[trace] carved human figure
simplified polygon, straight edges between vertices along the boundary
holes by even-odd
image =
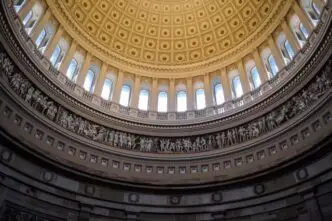
[[[47,110],[46,115],[49,119],[53,121],[57,113],[57,109],[56,105],[52,102],[51,103],[50,101],[49,106]]]
[[[239,138],[240,142],[244,142],[247,138],[246,137],[246,129],[242,126],[240,126],[239,129]]]
[[[35,87],[30,87],[27,92],[26,97],[25,95],[25,100],[26,102],[31,103],[32,96],[33,94],[35,89],[33,88]]]
[[[119,132],[115,132],[114,137],[113,144],[114,146],[118,146],[119,142]]]
[[[275,117],[275,112],[271,112],[271,113],[267,115],[267,123],[269,130],[273,130],[272,129],[276,128],[277,124],[276,126]]]
[[[217,146],[219,149],[223,148],[222,140],[221,135],[219,132],[216,136]]]
[[[234,144],[233,139],[233,135],[230,129],[229,131],[228,129],[227,134],[227,142],[228,146],[229,146]]]
[[[59,119],[59,125],[65,128],[67,128],[68,124],[67,122],[67,118],[68,112],[65,110],[63,110]]]
[[[145,152],[145,144],[146,146],[145,142],[145,138],[144,137],[140,137],[140,150],[141,152]]]

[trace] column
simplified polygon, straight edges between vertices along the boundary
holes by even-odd
[[[173,112],[176,111],[176,98],[175,83],[175,79],[170,79],[169,84],[169,92],[168,101],[169,105],[168,106],[168,110],[169,112]]]
[[[214,106],[213,105],[213,98],[211,88],[210,76],[209,74],[205,74],[204,77],[204,85],[205,93],[206,103],[206,107]]]
[[[137,75],[136,74],[135,79],[133,91],[133,94],[131,103],[131,107],[134,108],[138,108],[139,96],[140,92],[141,76]]]
[[[190,77],[186,79],[187,86],[186,84],[187,92],[187,110],[193,110],[194,108],[195,100],[193,94],[193,87],[192,78]]]
[[[51,16],[51,10],[49,9],[47,9],[45,13],[36,26],[32,31],[31,34],[31,38],[33,42],[35,42],[39,35],[41,31],[45,26],[48,21],[50,20]]]
[[[55,48],[59,42],[59,41],[62,36],[64,32],[63,28],[60,25],[59,28],[58,28],[56,33],[49,44],[44,54],[45,57],[49,59],[50,59],[52,55]]]
[[[122,86],[123,84],[124,72],[120,70],[118,72],[117,79],[117,83],[116,81],[114,93],[112,97],[112,101],[116,103],[119,103],[121,92]]]
[[[158,80],[157,78],[153,78],[152,81],[151,99],[151,101],[150,110],[155,111],[157,111],[158,95],[159,95],[158,86]]]
[[[99,96],[100,96],[102,91],[105,79],[105,75],[107,71],[108,66],[107,65],[106,63],[102,63],[102,66],[99,74],[98,75],[98,76],[95,88],[94,93],[95,94]]]
[[[314,26],[309,17],[308,16],[301,7],[296,0],[295,2],[294,0],[293,9],[298,17],[299,17],[300,21],[301,21],[308,32],[309,33],[313,32]]]
[[[242,59],[237,62],[237,67],[240,74],[241,83],[244,95],[245,94],[247,93],[250,92],[250,84],[247,73],[246,72],[244,68],[244,66],[242,60]]]
[[[280,50],[278,49],[276,44],[272,36],[269,36],[268,41],[269,46],[272,54],[275,60],[279,70],[280,70],[285,66],[284,59],[283,61],[282,56]]]
[[[90,53],[88,52],[87,51],[83,65],[77,78],[77,79],[76,83],[81,86],[83,86],[87,72],[89,69],[91,65],[91,59],[92,57]]]
[[[72,59],[73,59],[74,53],[76,52],[77,44],[73,39],[70,47],[64,58],[64,59],[60,66],[60,69],[59,69],[61,73],[66,74],[66,72]]]
[[[22,21],[23,21],[25,17],[26,17],[29,12],[33,7],[37,0],[28,0],[30,1],[26,1],[19,12],[18,15]]]
[[[232,96],[231,92],[230,81],[227,74],[226,68],[225,67],[221,69],[221,73],[220,75],[221,79],[221,83],[223,87],[224,97],[225,95],[225,101],[227,101],[232,100]]]
[[[263,83],[269,80],[268,74],[264,66],[259,52],[257,48],[253,51],[253,55],[256,67],[259,73],[262,84]]]
[[[286,20],[284,20],[281,25],[282,27],[283,33],[285,34],[286,38],[289,42],[293,49],[295,54],[297,54],[301,48],[301,47],[293,33],[290,29],[290,28]]]

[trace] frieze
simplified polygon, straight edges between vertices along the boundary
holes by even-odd
[[[307,86],[286,102],[267,114],[245,124],[215,133],[200,136],[176,138],[144,136],[123,132],[95,123],[80,116],[61,106],[42,92],[20,72],[14,72],[14,67],[11,60],[5,53],[0,53],[0,75],[4,75],[7,79],[10,88],[30,106],[49,119],[65,129],[88,139],[114,147],[142,152],[171,153],[184,153],[201,152],[216,149],[228,148],[232,146],[252,140],[275,129],[310,107],[322,96],[330,89],[332,85],[330,80],[326,75],[331,72],[332,60],[330,59],[321,74],[316,76],[314,80]]]

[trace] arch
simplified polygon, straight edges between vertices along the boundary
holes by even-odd
[[[300,20],[298,16],[296,15],[292,15],[290,19],[290,26],[295,36],[301,47],[304,45],[309,35],[308,31],[306,29],[303,24]]]
[[[295,56],[294,50],[293,50],[292,46],[291,46],[289,41],[288,41],[283,33],[280,33],[278,36],[277,40],[279,49],[280,49],[281,53],[286,64],[288,64]]]
[[[310,0],[300,0],[300,4],[307,15],[311,21],[314,26],[316,26],[318,24],[322,9],[318,7],[318,6],[314,1]]]
[[[261,84],[260,73],[259,73],[255,63],[254,60],[249,60],[245,65],[246,69],[246,73],[247,73],[250,84],[250,87],[252,90],[260,86]]]
[[[54,27],[53,25],[49,23],[42,29],[35,42],[36,46],[38,49],[42,54],[44,53],[51,38],[54,32]]]
[[[271,48],[266,48],[262,51],[261,55],[263,62],[265,66],[266,71],[268,72],[269,78],[271,78],[275,76],[278,73],[279,69],[274,58],[270,49]]]
[[[204,109],[206,106],[205,92],[204,89],[200,88],[201,89],[197,89],[195,92],[196,102],[196,108],[197,110]]]
[[[131,95],[131,87],[129,85],[125,84],[122,87],[120,97],[119,104],[123,106],[129,106],[130,99]]]
[[[85,80],[83,86],[84,89],[89,92],[92,92],[93,89],[93,85],[96,77],[96,73],[93,70],[89,69],[85,78]]]
[[[279,70],[278,68],[275,60],[272,54],[271,53],[268,57],[267,62],[268,60],[268,65],[270,70],[270,74],[271,72],[274,77],[278,72]]]
[[[160,91],[158,95],[158,100],[157,111],[160,112],[167,112],[168,108],[168,93],[165,91]]]
[[[101,97],[105,100],[109,100],[111,99],[111,95],[113,83],[111,79],[107,78],[104,80],[103,89],[102,87]]]
[[[55,48],[51,56],[50,61],[53,66],[57,68],[59,67],[59,64],[62,59],[63,55],[63,50],[60,46],[59,43]]]
[[[32,8],[27,14],[24,18],[20,18],[22,19],[22,24],[27,34],[30,34],[34,28],[36,24],[40,18],[44,11],[44,10],[43,6],[39,3],[36,3]]]
[[[238,98],[242,96],[243,95],[243,91],[241,82],[240,77],[238,74],[237,76],[233,77],[232,80],[232,93],[234,98]]]
[[[73,58],[70,63],[66,72],[66,75],[69,80],[70,78],[70,80],[75,82],[76,80],[77,75],[79,71],[79,66],[78,61],[74,58]]]
[[[183,112],[187,110],[187,95],[186,91],[182,90],[178,92],[177,93],[177,97],[176,95],[177,103],[177,111],[179,112]]]
[[[149,104],[149,96],[150,94],[148,90],[146,89],[141,89],[139,94],[138,105],[138,109],[143,110],[148,110]]]
[[[259,74],[259,73],[256,66],[254,66],[250,71],[250,76],[252,84],[252,89],[254,89],[258,88],[261,84],[261,80]]]
[[[217,83],[216,85],[215,83],[214,90],[214,96],[216,105],[220,105],[225,102],[225,100],[223,88],[221,83]]]

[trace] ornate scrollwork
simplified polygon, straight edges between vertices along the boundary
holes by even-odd
[[[100,125],[83,118],[61,106],[51,99],[37,88],[21,73],[14,73],[14,67],[10,59],[4,53],[0,53],[0,76],[4,74],[7,78],[10,86],[25,102],[52,121],[64,128],[79,135],[90,139],[97,142],[106,144],[114,147],[143,152],[176,153],[200,152],[215,149],[220,149],[225,148],[257,138],[261,135],[273,130],[305,110],[316,101],[330,89],[332,85],[331,80],[327,78],[327,74],[331,72],[332,60],[329,60],[322,74],[316,76],[313,82],[303,89],[297,94],[276,109],[265,115],[248,123],[216,133],[201,136],[177,138],[157,137],[151,137],[138,135],[124,132]]]

